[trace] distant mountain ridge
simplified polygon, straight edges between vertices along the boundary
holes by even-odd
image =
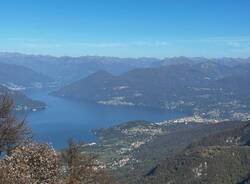
[[[70,57],[68,56],[58,57],[42,55],[31,55],[16,53],[0,53],[0,63],[5,62],[3,63],[23,65],[43,74],[51,77],[62,82],[63,84],[73,82],[80,79],[80,78],[85,77],[95,72],[100,70],[104,70],[108,71],[113,74],[117,75],[135,68],[150,67],[152,63],[157,61],[160,59],[152,58],[124,58],[97,56],[92,56]]]
[[[121,58],[117,57],[97,56],[89,56],[71,57],[67,56],[57,57],[46,55],[32,55],[17,53],[0,52],[0,63],[5,62],[3,63],[22,65],[30,68],[35,71],[51,77],[57,80],[62,81],[62,84],[67,84],[71,83],[96,72],[100,70],[104,70],[109,72],[115,75],[119,75],[125,72],[127,72],[136,68],[141,68],[156,67],[180,64],[192,64],[190,65],[211,61],[232,67],[243,63],[250,63],[250,58],[212,58],[196,57],[192,58],[184,57],[176,57],[160,59],[156,58],[149,58],[145,57],[137,58]]]

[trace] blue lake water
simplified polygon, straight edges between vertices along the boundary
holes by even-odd
[[[139,109],[128,107],[120,107],[99,105],[97,104],[79,102],[53,96],[49,95],[47,91],[30,91],[26,93],[31,98],[45,102],[48,106],[45,110],[34,112],[29,113],[27,117],[27,121],[32,128],[34,133],[34,137],[36,140],[50,142],[54,147],[59,148],[64,147],[69,137],[70,138],[74,138],[78,140],[87,141],[85,142],[95,141],[95,137],[91,132],[91,130],[100,128],[109,127],[113,125],[118,124],[132,120],[163,121],[161,120],[173,119],[184,116],[184,113],[172,112],[167,112],[151,110]]]

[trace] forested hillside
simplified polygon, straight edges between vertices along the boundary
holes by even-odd
[[[246,183],[250,182],[249,177],[250,150],[249,143],[249,128],[250,122],[241,123],[241,126],[234,129],[211,135],[199,141],[192,144],[183,151],[172,157],[166,159],[157,165],[142,178],[145,178],[137,183],[174,183],[178,184],[185,183],[212,183],[216,184],[225,183],[225,184]]]
[[[66,86],[52,94],[77,100],[90,101],[105,105],[138,107],[158,109],[168,111],[181,111],[192,114],[195,114],[205,118],[218,119],[247,119],[249,110],[250,89],[248,83],[250,69],[249,64],[239,64],[233,67],[210,61],[196,64],[182,63],[152,68],[136,69],[117,76],[115,76],[105,71],[100,71],[74,83]]]

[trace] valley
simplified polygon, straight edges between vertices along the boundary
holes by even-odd
[[[19,55],[6,54],[0,57],[9,58],[8,62],[13,62],[13,64],[0,63],[4,67],[17,73],[16,77],[4,74],[5,69],[0,70],[1,95],[8,94],[15,102],[15,110],[20,118],[25,118],[33,131],[34,139],[39,142],[48,142],[59,152],[63,151],[69,138],[85,143],[81,146],[81,152],[88,155],[96,155],[99,167],[106,169],[108,173],[120,182],[135,184],[148,183],[161,183],[166,180],[175,183],[181,183],[188,176],[187,183],[206,181],[212,182],[210,176],[212,172],[207,173],[214,161],[225,155],[235,163],[242,162],[248,153],[248,145],[235,143],[235,135],[224,138],[213,136],[222,135],[228,131],[238,131],[250,118],[249,99],[250,89],[248,84],[250,70],[249,59],[237,60],[232,59],[227,63],[220,59],[212,61],[202,58],[189,58],[183,57],[160,60],[145,58],[142,65],[130,64],[131,59],[127,60],[116,58],[95,57],[64,58],[23,55],[27,62],[18,59]],[[248,178],[245,169],[245,165],[239,164],[238,167],[242,169],[242,173],[235,172],[231,179],[235,181],[240,181]],[[82,70],[83,65],[89,68],[89,62],[93,60],[99,66],[90,71]],[[45,62],[44,67],[44,72],[38,73],[38,66],[34,58]],[[47,67],[56,67],[60,65],[52,76]],[[186,174],[179,176],[170,165],[176,165],[177,170]],[[242,156],[234,158],[227,154],[232,151]],[[210,139],[216,139],[216,145],[210,145]],[[237,145],[224,145],[225,138],[229,142]],[[125,67],[115,74],[116,67]],[[186,167],[186,162],[192,165],[192,169]],[[216,183],[224,180],[217,179],[212,181]],[[224,164],[220,163],[220,167],[225,168]],[[67,67],[63,71],[59,67]],[[112,59],[119,63],[112,63]],[[210,154],[216,154],[210,158]],[[184,160],[180,163],[179,159]]]

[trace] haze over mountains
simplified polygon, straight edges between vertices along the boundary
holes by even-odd
[[[5,63],[21,65],[32,69],[38,72],[51,77],[56,80],[58,80],[63,84],[72,82],[87,76],[97,71],[101,70],[105,70],[113,74],[120,74],[122,73],[138,67],[150,67],[152,62],[158,61],[158,59],[152,58],[141,58],[137,59],[129,58],[104,57],[94,56],[70,57],[66,56],[62,57],[57,57],[41,55],[29,55],[17,53],[0,53],[0,61]]]
[[[249,116],[244,114],[248,112],[249,102],[250,97],[248,81],[250,74],[250,58],[221,58],[217,59],[178,57],[161,59],[151,58],[122,58],[93,56],[73,57],[59,57],[36,55],[28,55],[17,53],[0,53],[0,80],[1,84],[6,86],[10,89],[18,89],[24,87],[56,87],[63,87],[53,94],[79,100],[84,100],[106,105],[130,106],[159,109],[171,111],[181,111],[201,116],[206,118],[223,119],[231,119],[240,116]]]
[[[0,55],[0,63],[4,63],[21,65],[29,68],[37,72],[61,81],[63,84],[67,84],[83,78],[100,70],[104,70],[114,75],[118,75],[136,68],[141,68],[156,67],[168,65],[185,64],[195,64],[203,62],[212,61],[218,63],[229,66],[234,66],[239,64],[248,63],[250,62],[250,58],[229,58],[209,59],[201,57],[199,58],[177,57],[161,59],[144,57],[140,58],[124,58],[112,57],[92,56],[72,57],[66,56],[62,57],[58,57],[42,55],[26,55],[28,54],[2,52]]]

